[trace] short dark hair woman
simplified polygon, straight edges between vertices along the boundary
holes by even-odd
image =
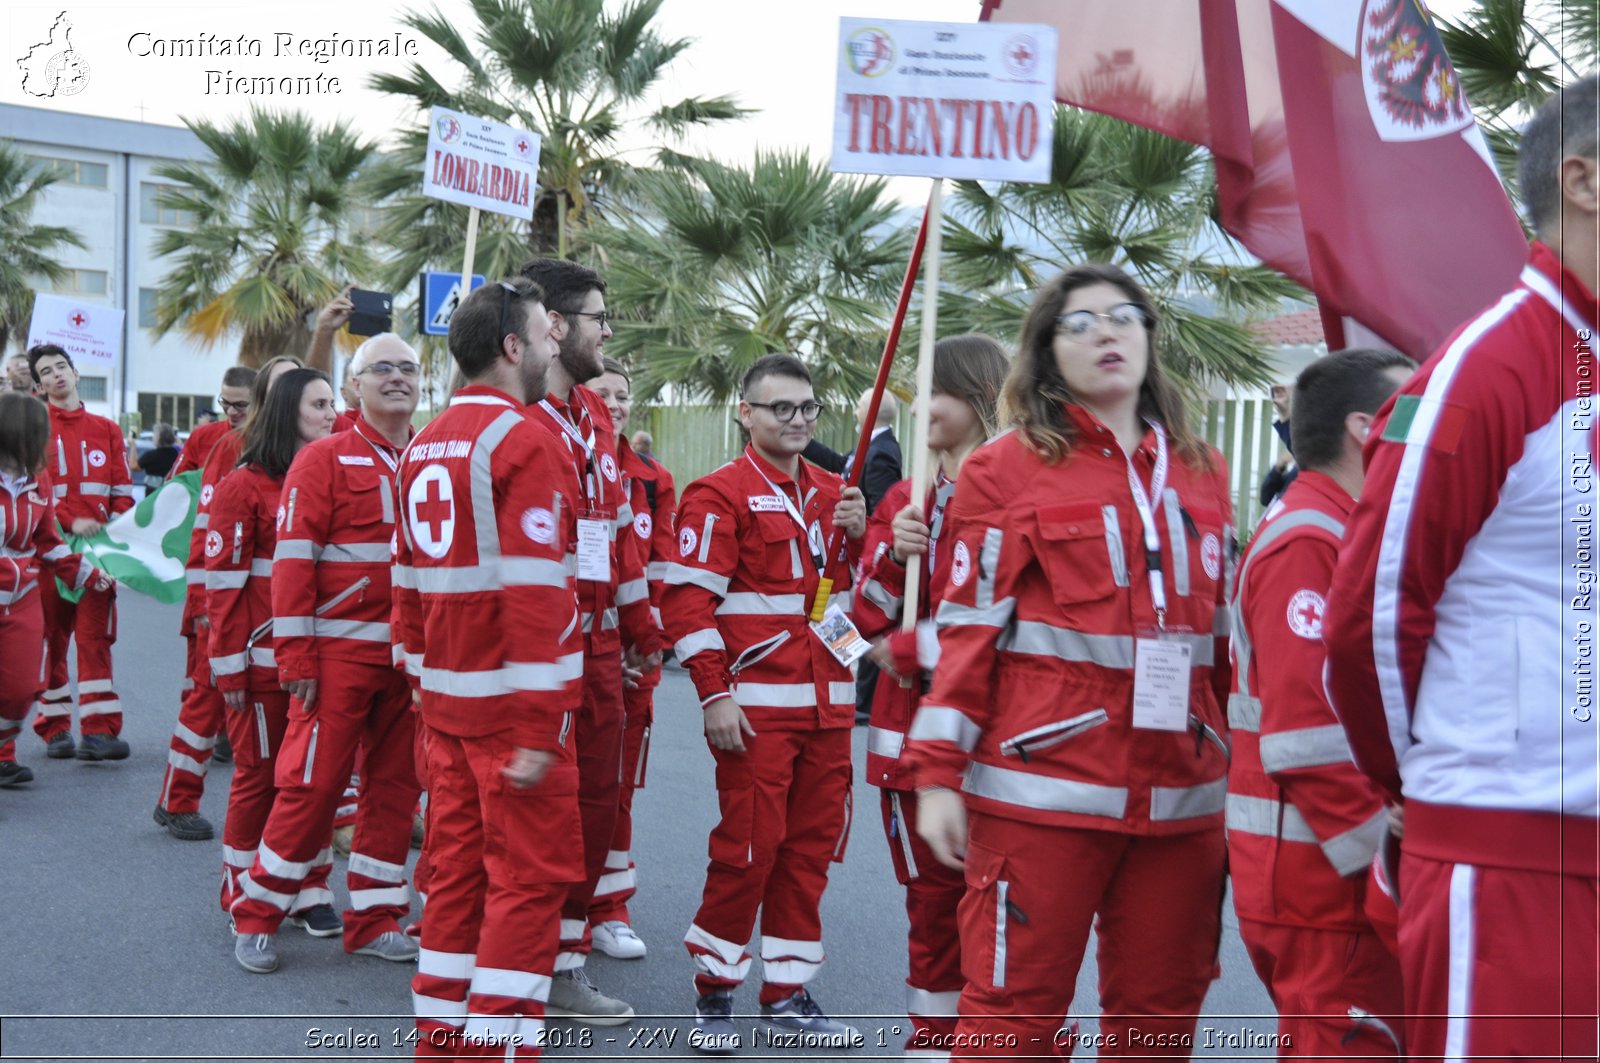
[[[204,547],[211,670],[228,708],[226,724],[236,760],[224,832],[224,868],[221,904],[226,912],[238,895],[240,877],[250,869],[275,793],[274,764],[287,724],[288,696],[280,685],[273,650],[270,580],[278,530],[293,528],[295,499],[279,497],[285,472],[301,446],[329,435],[335,421],[334,392],[326,374],[297,367],[283,374],[265,393],[246,424],[239,465],[220,481],[212,498]],[[304,888],[314,896],[324,894],[328,865],[313,868]],[[291,905],[291,916],[306,918],[308,908],[328,908],[316,917],[332,915],[331,907],[320,903]],[[263,369],[257,382],[271,375]]]
[[[1068,1010],[1091,923],[1098,932],[1102,1034],[1122,1052],[1186,1043],[1214,973],[1223,891],[1223,815],[1228,760],[1223,709],[1227,688],[1225,572],[1231,553],[1231,507],[1225,463],[1188,428],[1180,396],[1161,371],[1155,307],[1140,285],[1114,266],[1092,265],[1069,269],[1038,292],[1024,325],[1002,404],[1015,426],[966,460],[948,518],[951,552],[940,610],[940,660],[907,739],[920,800],[918,829],[941,861],[963,868],[968,891],[960,911],[963,988],[957,1036],[964,1054],[1055,1055],[1055,1033]]]

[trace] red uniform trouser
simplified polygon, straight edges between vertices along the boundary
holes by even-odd
[[[360,744],[366,749],[364,790],[347,868],[351,907],[344,919],[344,947],[351,952],[386,932],[396,930],[410,908],[405,876],[413,811],[419,792],[414,769],[414,740],[410,690],[404,676],[389,666],[323,659],[318,664],[317,690],[309,713],[298,699],[291,699],[283,748],[276,760],[277,791],[252,868],[239,881],[240,895],[231,909],[239,934],[275,933],[326,845]]]
[[[710,835],[708,867],[702,902],[684,941],[696,966],[695,984],[700,995],[733,989],[745,978],[751,961],[748,949],[760,910],[763,981],[761,1003],[774,1004],[814,978],[824,961],[819,907],[831,862],[843,860],[851,818],[850,728],[801,731],[767,730],[744,738],[746,753],[713,749],[721,819]]]
[[[1399,937],[1408,1021],[1404,1037],[1410,1060],[1532,1058],[1595,1061],[1597,1055],[1597,1003],[1600,999],[1600,931],[1597,927],[1600,885],[1593,876],[1446,863],[1418,856],[1401,849]]]
[[[43,689],[45,653],[44,622],[39,594],[35,592],[10,605],[0,606],[0,761],[16,761],[16,738],[39,691]]]
[[[428,756],[427,752],[429,731],[422,723],[417,713],[413,699],[414,766],[416,777],[421,790],[426,793],[431,789],[427,773]],[[413,870],[413,887],[419,898],[425,916],[427,896],[431,877],[431,870],[425,841]],[[432,823],[431,812],[432,798],[423,803],[424,839],[431,829]],[[419,934],[421,918],[419,917],[408,932]]]
[[[1269,992],[1279,1015],[1279,1057],[1334,1059],[1357,1057],[1372,1059],[1400,1059],[1404,1004],[1399,963],[1374,930],[1329,930],[1271,924],[1240,918],[1240,934],[1256,971]]]
[[[197,812],[204,789],[205,778],[217,735],[224,730],[226,709],[222,696],[212,684],[207,647],[207,629],[201,628],[186,637],[186,671],[180,709],[170,744],[159,803],[160,807],[173,814]]]
[[[430,729],[425,743],[430,794],[424,852],[432,869],[417,972],[411,982],[418,1034],[416,1058],[538,1058],[544,1011],[559,943],[560,908],[571,884],[583,874],[576,762],[569,742],[538,784],[515,790],[501,773],[513,754],[509,734],[465,738]],[[515,1034],[520,1039],[511,1055],[504,1042]]]
[[[881,799],[884,828],[897,880],[906,890],[905,902],[908,919],[907,1013],[912,1029],[904,1047],[909,1051],[947,1049],[956,1026],[958,996],[966,983],[961,971],[958,908],[966,890],[962,873],[939,862],[917,831],[917,797],[914,791],[883,789]]]
[[[103,591],[85,590],[79,602],[69,602],[59,596],[53,578],[40,578],[39,587],[43,609],[48,660],[45,685],[34,724],[35,733],[47,741],[57,734],[71,732],[71,704],[67,662],[69,644],[76,638],[80,726],[82,734],[119,735],[122,723],[120,702],[112,687],[112,646],[116,640],[115,587]]]
[[[277,792],[275,781],[276,759],[286,731],[289,695],[281,690],[270,691],[248,690],[243,710],[226,710],[226,725],[236,759],[223,834],[223,868],[220,904],[225,913],[240,896],[239,881],[253,866],[260,840]],[[331,849],[324,848],[316,857],[304,884],[289,910],[298,912],[315,905],[332,902],[332,895],[326,884],[332,865]]]
[[[1092,921],[1097,935],[1101,1010],[1099,1056],[1191,1056],[1198,1015],[1209,984],[1216,976],[1224,881],[1225,846],[1222,828],[1161,837],[1038,825],[973,811],[964,873],[967,887],[959,912],[965,978],[953,1061],[1008,1056],[1069,1057],[1072,1038],[1056,1035],[1072,1001],[1076,978]]]
[[[642,679],[640,687],[624,689],[624,723],[617,816],[610,844],[589,910],[589,924],[595,925],[614,920],[631,923],[627,904],[637,891],[636,870],[631,855],[632,820],[631,811],[634,793],[645,786],[650,729],[652,725],[654,692],[661,675],[659,669]]]
[[[579,781],[579,807],[582,824],[584,879],[574,883],[562,908],[560,928],[560,950],[555,967],[558,972],[584,966],[593,943],[588,928],[590,903],[604,873],[618,814],[624,713],[620,651],[585,655],[583,681],[583,703],[574,723]]]

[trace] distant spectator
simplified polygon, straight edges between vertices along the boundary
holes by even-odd
[[[176,429],[170,424],[160,423],[153,428],[154,447],[138,457],[138,466],[145,474],[145,487],[147,492],[152,491],[163,482],[178,459],[179,453]]]
[[[6,389],[29,395],[36,395],[34,383],[30,372],[28,360],[25,354],[15,354],[7,361],[4,382]]]
[[[870,514],[888,490],[902,478],[902,452],[891,428],[898,411],[898,402],[892,393],[884,391],[871,436],[861,483]],[[836,452],[814,439],[802,454],[803,458],[827,470],[849,478],[854,459],[854,449],[847,454]],[[854,411],[858,433],[864,424],[871,403],[872,393],[870,389],[859,398]]]
[[[633,434],[630,440],[630,444],[635,454],[647,457],[653,457],[653,437],[648,431],[640,430]]]
[[[206,409],[196,413],[195,424],[195,428],[203,425],[215,423],[218,419],[218,415],[216,411],[211,409]]]
[[[1269,470],[1260,487],[1259,500],[1263,507],[1269,506],[1284,493],[1297,476],[1299,471],[1292,456],[1290,414],[1289,410],[1291,393],[1289,384],[1280,383],[1271,385],[1270,395],[1275,414],[1273,426],[1282,443],[1282,449],[1274,466]]]

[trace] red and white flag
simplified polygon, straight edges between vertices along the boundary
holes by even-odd
[[[984,0],[983,17],[998,22],[1051,23],[1058,27],[1057,99],[1209,147],[1215,159],[1222,223],[1257,257],[1316,292],[1325,312],[1353,319],[1412,357],[1425,358],[1460,324],[1512,286],[1527,256],[1527,243],[1431,18],[1418,0]]]

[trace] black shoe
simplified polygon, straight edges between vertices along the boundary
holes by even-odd
[[[218,735],[211,756],[212,761],[221,764],[233,764],[234,757],[231,742],[225,731]]]
[[[33,781],[34,775],[31,769],[14,761],[0,761],[0,787],[13,787]]]
[[[76,746],[69,731],[64,731],[53,736],[48,740],[46,755],[49,759],[73,759],[76,753]]]
[[[741,1046],[741,1039],[732,1020],[733,996],[728,991],[700,996],[695,1004],[695,1024],[688,1036],[689,1045],[698,1052],[710,1054],[731,1054],[738,1051]]]
[[[157,805],[153,814],[154,821],[165,828],[177,840],[192,841],[210,840],[214,835],[213,824],[196,812],[172,813]]]
[[[316,937],[331,937],[341,934],[344,928],[341,918],[330,904],[318,904],[289,916],[287,921],[293,925],[303,928],[310,935]]]
[[[77,759],[87,761],[116,761],[126,759],[130,752],[128,743],[116,736],[97,734],[85,734],[82,738],[76,752]]]

